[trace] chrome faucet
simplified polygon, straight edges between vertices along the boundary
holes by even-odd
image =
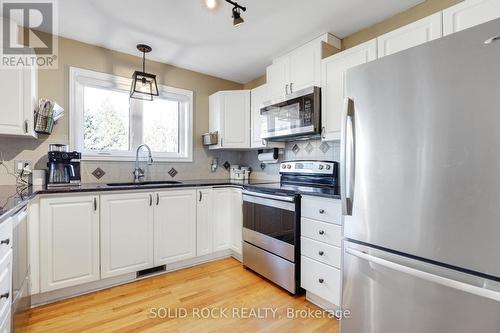
[[[139,166],[139,153],[142,148],[146,148],[148,152],[147,166],[148,165],[152,165],[153,163],[152,152],[149,146],[145,144],[140,144],[142,145],[139,145],[136,151],[135,167],[133,172],[134,178],[134,183],[139,183],[140,179],[144,177],[144,172]]]

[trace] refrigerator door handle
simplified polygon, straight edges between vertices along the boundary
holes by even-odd
[[[352,215],[352,208],[354,192],[354,181],[355,159],[355,143],[354,110],[354,102],[351,98],[345,97],[341,128],[341,143],[340,162],[341,166],[340,171],[340,183],[341,191],[342,213],[344,215]],[[347,152],[348,154],[347,139],[348,123],[349,119],[351,123],[351,129],[352,145],[350,153],[351,159],[349,165],[350,165],[349,184],[349,193],[347,193]]]
[[[346,247],[345,252],[359,258],[385,267],[418,278],[447,287],[485,298],[491,299],[500,302],[500,292],[479,287],[433,274],[419,270],[396,263],[350,248]]]

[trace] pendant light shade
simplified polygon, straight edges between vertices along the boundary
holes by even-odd
[[[136,46],[138,50],[143,53],[143,64],[142,71],[134,71],[132,78],[132,85],[130,91],[130,98],[153,101],[153,96],[159,96],[158,87],[156,79],[156,75],[146,72],[145,67],[145,54],[151,52],[152,49],[149,45],[140,44]]]

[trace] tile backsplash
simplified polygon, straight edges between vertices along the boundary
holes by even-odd
[[[172,179],[180,180],[199,179],[225,179],[229,177],[229,172],[222,166],[226,161],[232,164],[250,166],[253,170],[250,178],[275,181],[279,179],[279,163],[286,160],[304,160],[308,159],[319,160],[331,160],[338,161],[340,154],[340,142],[323,142],[319,140],[306,140],[286,143],[286,148],[282,150],[277,164],[266,164],[265,169],[261,169],[261,163],[257,157],[257,151],[213,151],[200,147],[193,148],[193,163],[173,163],[159,162],[149,166],[143,161],[139,166],[145,170],[145,180]],[[131,181],[134,162],[111,162],[83,161],[81,169],[82,183],[102,183]],[[15,177],[11,176],[14,166],[14,158],[6,153],[3,158],[8,157],[5,166],[9,169],[9,173],[4,166],[0,166],[0,184],[15,184]],[[38,153],[44,157],[35,161],[35,169],[45,168],[47,162],[45,153]],[[25,150],[20,157],[16,155],[16,159],[24,159],[31,160],[34,154],[31,150]],[[211,172],[211,163],[214,158],[218,158],[218,168],[216,172]],[[6,150],[10,153],[15,150]]]

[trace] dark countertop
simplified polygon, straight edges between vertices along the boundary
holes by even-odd
[[[110,186],[100,183],[86,183],[79,186],[71,186],[47,188],[46,186],[37,186],[21,187],[13,185],[0,185],[0,222],[1,222],[28,204],[29,200],[40,194],[72,193],[133,190],[146,189],[195,187],[212,186],[240,186],[246,189],[254,189],[277,194],[297,194],[318,196],[336,199],[341,199],[331,188],[316,188],[297,186],[280,186],[280,182],[260,180],[240,181],[225,179],[203,179],[199,180],[181,180],[179,184],[154,184],[130,186]]]
[[[4,185],[0,185],[0,222],[1,222],[27,205],[30,200],[37,194],[33,189],[33,187],[29,186]]]

